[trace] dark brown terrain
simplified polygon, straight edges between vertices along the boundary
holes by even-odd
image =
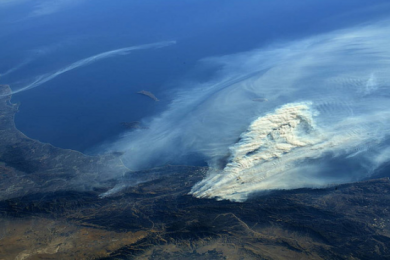
[[[256,195],[241,203],[208,199],[198,199],[187,194],[193,185],[205,176],[208,168],[188,166],[166,166],[145,171],[135,172],[126,169],[117,155],[110,155],[95,157],[87,156],[75,151],[62,149],[30,139],[16,129],[14,125],[14,115],[18,109],[17,105],[11,104],[10,96],[0,98],[0,259],[390,259],[390,183],[388,178],[371,180],[322,189],[303,189],[288,191],[273,191]]]

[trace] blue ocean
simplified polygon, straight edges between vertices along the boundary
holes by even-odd
[[[178,93],[177,88],[187,85],[205,83],[213,79],[220,70],[217,65],[206,63],[208,58],[237,54],[260,48],[270,44],[279,44],[387,18],[389,14],[389,1],[380,0],[306,1],[299,0],[281,1],[271,0],[241,1],[225,0],[217,1],[145,0],[135,1],[125,0],[121,1],[97,0],[85,1],[46,1],[0,1],[0,84],[9,84],[14,93],[12,102],[21,104],[15,118],[17,128],[30,137],[59,147],[72,149],[91,154],[100,146],[122,137],[128,131],[121,123],[153,119],[167,109]],[[50,76],[79,61],[107,52],[124,48],[162,42],[173,42],[165,46],[126,51],[116,55],[106,57],[46,79],[42,75]],[[158,102],[137,92],[143,90],[150,91],[158,98]],[[26,88],[39,77],[43,77],[42,83]]]

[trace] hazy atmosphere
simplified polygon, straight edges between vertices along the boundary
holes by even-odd
[[[389,198],[383,195],[390,176],[390,2],[385,0],[287,1],[123,0],[0,0],[0,130],[0,172],[0,212],[14,211],[9,200],[17,199],[22,205],[28,201],[40,209],[38,213],[47,213],[37,196],[47,195],[60,206],[60,199],[82,199],[103,213],[115,213],[117,205],[130,205],[128,214],[118,214],[119,225],[104,224],[112,218],[86,218],[80,215],[76,219],[104,230],[137,231],[136,223],[129,226],[129,212],[154,242],[153,232],[174,232],[175,225],[162,220],[166,216],[179,217],[178,208],[182,205],[208,209],[188,212],[206,216],[208,210],[215,214],[214,220],[200,222],[195,230],[186,230],[197,216],[186,219],[183,229],[196,235],[173,240],[189,240],[215,234],[203,229],[216,221],[218,229],[225,226],[220,217],[246,225],[248,235],[251,231],[250,224],[259,225],[253,217],[260,217],[270,199],[285,210],[289,201],[307,204],[291,206],[310,212],[302,217],[316,217],[309,206],[316,191],[323,191],[323,208],[346,201],[339,209],[359,207],[356,197],[340,198],[324,192],[338,191],[340,185],[377,180],[364,186],[365,192],[350,184],[345,194],[356,193],[384,204]],[[303,241],[300,246],[319,255],[283,255],[281,259],[328,258],[344,259],[349,255],[336,250],[330,256],[304,247]],[[93,258],[125,258],[124,247],[117,247]],[[164,259],[200,257],[192,244],[183,255],[161,255]],[[369,249],[373,253],[359,254],[353,258],[388,258],[386,252]],[[225,245],[215,245],[215,252],[210,249],[203,257],[209,259],[222,257],[216,252]],[[265,237],[280,231],[267,229],[269,221],[265,220],[260,226]],[[242,218],[235,207],[250,207]],[[384,227],[378,232],[385,243],[388,235]],[[384,222],[389,213],[374,210]],[[241,251],[242,260],[252,258],[249,251]],[[231,251],[221,250],[225,258],[232,259]],[[76,203],[69,211],[84,211]],[[143,203],[157,203],[160,199],[162,204],[156,208]],[[27,256],[43,256],[33,249]],[[143,251],[151,258],[157,258],[153,251]],[[211,211],[214,204],[226,210]],[[295,191],[306,199],[294,198]],[[253,252],[261,258],[263,250]],[[268,260],[279,252],[274,249]],[[361,216],[354,223],[364,223]],[[293,227],[287,224],[283,231]]]
[[[389,160],[389,21],[385,1],[342,1],[326,5],[321,2],[290,1],[279,3],[275,1],[220,1],[216,2],[196,1],[186,3],[182,1],[131,1],[124,9],[110,1],[80,1],[2,1],[2,21],[10,27],[0,30],[2,41],[12,43],[2,46],[1,81],[10,85],[15,95],[12,100],[22,102],[21,110],[16,116],[16,126],[29,136],[60,147],[95,153],[110,151],[124,152],[124,163],[131,169],[138,170],[169,164],[206,164],[213,168],[207,180],[195,187],[194,193],[203,196],[215,191],[215,196],[230,197],[234,180],[256,166],[263,175],[246,179],[241,192],[232,199],[242,199],[251,190],[308,186],[321,186],[366,178]],[[278,147],[269,155],[264,155],[265,146],[255,143],[256,139],[243,139],[252,122],[285,106],[303,102],[309,107],[308,127],[302,123],[285,132],[278,133],[286,148]],[[236,155],[243,145],[256,145],[252,151],[258,149],[256,156],[260,161],[247,165]],[[121,122],[142,121],[147,130],[124,131]],[[162,102],[155,102],[135,93],[141,90],[153,92]],[[224,182],[223,190],[208,184],[216,180]],[[295,10],[304,9],[298,17],[288,18]],[[297,138],[304,144],[296,145],[289,138]],[[283,123],[277,125],[282,128],[289,121],[277,116]],[[177,13],[166,13],[169,4]],[[275,174],[286,166],[286,173]],[[270,124],[263,128],[269,134]],[[230,12],[231,5],[235,6],[235,13]],[[200,16],[208,18],[206,22],[200,20]],[[138,17],[138,21],[131,21],[131,17]],[[222,170],[230,175],[219,175]],[[52,19],[54,27],[47,25]],[[268,18],[275,18],[267,24]],[[237,165],[234,172],[231,165]]]

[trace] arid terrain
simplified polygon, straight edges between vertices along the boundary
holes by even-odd
[[[145,171],[133,172],[123,166],[118,155],[87,156],[76,151],[62,149],[30,139],[16,129],[14,123],[14,117],[19,105],[11,104],[9,96],[0,98],[0,259],[390,259],[390,178],[384,178],[335,186],[324,189],[305,189],[260,193],[242,203],[209,199],[199,199],[187,194],[192,186],[206,175],[207,167],[183,166],[166,166]]]

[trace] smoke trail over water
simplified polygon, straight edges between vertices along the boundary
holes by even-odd
[[[368,177],[383,164],[389,161],[389,106],[389,24],[387,20],[369,25],[334,32],[280,45],[274,45],[244,53],[206,59],[203,63],[221,67],[212,80],[206,83],[182,87],[176,90],[177,97],[165,112],[147,123],[150,129],[145,131],[136,131],[126,134],[108,149],[124,152],[123,162],[135,170],[167,164],[191,164],[199,160],[205,160],[210,167],[209,175],[190,191],[194,196],[243,201],[252,193],[270,189],[287,189],[305,187],[319,187],[334,183],[350,182]]]
[[[131,51],[147,49],[156,48],[160,48],[175,44],[175,41],[167,41],[164,42],[134,46],[130,47],[113,50],[98,54],[91,57],[80,60],[76,62],[53,73],[49,73],[38,76],[32,82],[27,85],[13,91],[12,95],[13,94],[31,89],[36,87],[51,80],[64,73],[75,69],[79,67],[85,66],[106,58],[113,57],[119,55],[128,55]]]
[[[31,60],[29,59],[27,59],[13,67],[3,73],[0,73],[0,77],[3,77],[16,71],[27,64],[31,62]]]

